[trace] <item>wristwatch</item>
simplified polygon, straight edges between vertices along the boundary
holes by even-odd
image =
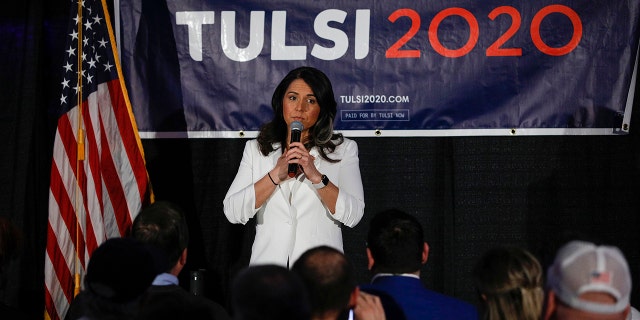
[[[324,174],[321,176],[321,180],[320,182],[316,184],[311,184],[317,189],[321,189],[325,187],[329,184],[329,178],[325,175]]]

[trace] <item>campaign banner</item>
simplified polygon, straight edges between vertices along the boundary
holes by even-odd
[[[539,134],[628,134],[634,91],[638,51],[640,2],[636,0],[593,1],[589,0],[525,1],[508,0],[408,1],[325,1],[307,0],[285,1],[257,0],[231,1],[197,0],[120,0],[118,7],[120,35],[119,45],[123,71],[141,137],[252,137],[274,116],[270,103],[274,88],[290,70],[305,65],[319,68],[331,79],[338,106],[334,128],[348,136],[415,136]]]

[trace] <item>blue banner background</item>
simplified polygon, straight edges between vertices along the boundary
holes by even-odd
[[[408,135],[415,131],[446,135],[453,130],[462,130],[472,135],[487,129],[579,129],[586,135],[593,128],[609,128],[611,132],[623,132],[625,114],[630,115],[627,99],[634,86],[632,76],[638,48],[638,25],[640,6],[639,1],[443,1],[235,1],[231,3],[208,0],[167,1],[125,0],[120,2],[122,66],[140,132],[199,132],[256,131],[272,117],[270,102],[273,89],[289,70],[302,65],[314,66],[324,71],[332,81],[338,106],[335,128],[344,131],[396,130]],[[554,12],[544,15],[538,27],[532,22],[537,13],[556,5],[575,13],[583,28],[576,47],[561,55],[552,55],[533,41],[531,30],[538,30],[544,45],[553,48],[567,47],[577,31],[566,13]],[[190,53],[189,26],[177,23],[176,12],[205,12],[213,19],[201,24],[202,60],[198,61]],[[257,56],[246,61],[233,61],[223,50],[231,40],[241,49],[256,43],[260,37],[264,40]],[[411,49],[420,53],[418,58],[388,58],[385,53],[413,27],[418,31],[400,47],[401,53]],[[304,46],[305,57],[278,60],[271,53],[283,48],[276,36],[283,34],[286,46]],[[488,56],[487,51],[502,35],[508,38],[501,48],[521,48],[521,56]],[[344,12],[344,21],[323,22],[319,25],[333,29],[328,36],[314,29],[314,21],[322,19],[330,8]],[[443,49],[457,50],[474,38],[470,22],[477,21],[477,41],[470,51],[457,57],[442,56]],[[251,11],[265,12],[260,32],[250,32]],[[314,45],[320,45],[339,55],[328,60],[312,55]],[[460,7],[470,14],[465,19],[456,12],[445,16],[436,28],[432,23],[435,17]],[[521,16],[501,14],[491,19],[489,14],[506,5]],[[348,46],[342,56],[333,40],[348,37]],[[222,18],[223,10],[235,12],[235,25]],[[223,41],[224,29],[235,28],[235,39]],[[399,9],[411,9],[394,21],[388,18]],[[428,35],[437,34],[440,50]],[[516,28],[512,37],[506,35],[510,27]],[[291,56],[296,48],[284,48]]]

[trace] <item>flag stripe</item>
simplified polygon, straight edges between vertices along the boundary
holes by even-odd
[[[65,222],[69,234],[73,243],[73,247],[68,250],[77,250],[80,254],[78,255],[79,263],[84,267],[85,261],[84,248],[84,225],[81,213],[76,214],[73,208],[77,206],[80,212],[84,211],[83,205],[85,197],[82,186],[86,183],[83,167],[76,167],[77,157],[77,141],[75,137],[76,132],[73,128],[73,124],[76,123],[78,118],[77,109],[73,109],[65,115],[63,115],[58,123],[58,133],[55,142],[60,142],[64,152],[57,152],[54,144],[54,161],[57,165],[57,169],[62,171],[59,174],[62,182],[55,187],[65,187],[60,189],[54,189],[68,194],[68,201],[59,209]],[[74,270],[72,265],[70,270]]]
[[[138,138],[136,134],[136,130],[133,126],[128,113],[120,112],[117,118],[118,128],[120,128],[120,135],[124,141],[124,145],[129,162],[133,169],[133,173],[136,181],[144,181],[148,179],[146,175],[146,170],[140,170],[140,168],[145,168],[143,156],[139,151],[139,147],[137,143]],[[117,100],[116,108],[127,108],[126,101],[122,99],[123,95],[121,94],[114,97],[113,95],[121,89],[121,84],[114,81],[109,83],[109,91],[112,95],[112,100]],[[142,185],[138,185],[139,198],[144,199],[147,192]]]
[[[68,182],[64,182],[60,172],[65,172],[67,177],[74,167],[68,165],[68,157],[58,156],[65,151],[56,150],[52,164],[49,213],[50,212],[47,234],[47,262],[51,263],[51,268],[45,271],[45,279],[49,295],[55,304],[47,307],[47,311],[52,319],[56,318],[58,314],[64,314],[72,298],[74,261],[73,251],[77,247],[75,234],[76,224],[72,201],[69,197],[74,197],[75,190],[66,190]],[[58,132],[64,130],[67,116],[60,117]],[[56,134],[56,141],[58,145],[63,145],[60,138],[60,134]],[[70,252],[72,261],[68,261]],[[51,316],[56,313],[56,317]]]
[[[113,130],[101,132],[101,138],[103,147],[103,151],[101,159],[102,167],[102,174],[104,178],[105,188],[109,196],[113,207],[116,212],[130,212],[127,203],[130,199],[126,198],[125,189],[129,186],[123,185],[127,180],[132,183],[136,182],[129,176],[120,177],[116,167],[126,167],[126,170],[122,170],[121,174],[126,175],[130,175],[132,170],[128,162],[122,160],[122,138],[119,134],[118,123],[114,121],[114,116],[113,111],[117,111],[115,104],[111,104],[111,98],[105,90],[106,85],[99,85],[98,90],[99,101],[107,102],[114,107],[105,108],[106,104],[100,104],[99,108],[101,125],[112,128]],[[115,215],[119,234],[126,234],[126,228],[131,222],[131,217],[128,215]]]
[[[56,309],[55,309],[58,304],[55,303],[51,293],[53,289],[52,285],[49,285],[45,280],[45,319],[50,319],[53,317],[50,315],[56,314],[59,318],[59,314]],[[49,262],[49,263],[45,263],[45,270],[46,272],[46,267],[50,265],[50,261],[46,261]]]
[[[49,282],[54,289],[52,294],[56,303],[56,307],[57,313],[65,313],[73,296],[73,290],[64,290],[67,288],[73,288],[73,276],[65,258],[67,255],[60,246],[54,245],[57,243],[53,241],[48,241],[47,248],[47,256],[52,266],[51,278]],[[52,226],[48,225],[48,233],[53,234]]]
[[[102,203],[103,199],[101,191],[103,186],[96,177],[100,177],[100,162],[96,161],[85,161],[86,171],[88,176],[86,208],[87,216],[85,217],[86,225],[86,230],[87,254],[90,256],[100,243],[102,243],[105,239],[102,220],[103,211],[103,207]],[[83,103],[84,114],[90,115],[83,118],[86,129],[85,149],[88,159],[98,159],[100,147],[95,138],[95,131],[99,130],[100,126],[93,123],[97,117],[93,109],[88,107],[89,103]]]
[[[69,242],[65,242],[61,248],[66,252],[71,252],[78,247],[82,248],[82,237],[75,237],[76,231],[81,232],[77,227],[77,220],[73,211],[73,201],[72,199],[75,195],[75,189],[68,190],[69,182],[63,181],[63,176],[58,173],[59,168],[67,168],[61,171],[70,171],[68,164],[63,157],[61,160],[54,159],[52,166],[50,200],[53,196],[54,207],[50,202],[49,209],[50,212],[55,211],[56,215],[59,219],[50,219],[53,217],[50,214],[49,224],[53,231],[48,234],[48,242],[59,242],[63,239],[68,239]],[[68,268],[72,270],[74,260],[69,258],[67,255],[63,255],[67,260]],[[84,260],[80,260],[80,263],[83,264]],[[71,183],[75,183],[72,179]],[[80,241],[80,244],[75,242]]]
[[[45,277],[45,314],[47,319],[59,318],[59,314],[64,314],[61,310],[65,310],[68,306],[67,299],[64,294],[63,287],[55,276]],[[52,263],[48,255],[45,255],[45,271],[47,275],[54,275],[55,273]]]
[[[145,180],[146,171],[136,170],[145,164],[138,160],[142,158],[140,152],[134,152],[137,148],[132,126],[127,112],[125,112],[126,108],[125,102],[121,95],[113,95],[120,90],[120,84],[116,81],[108,82],[109,90],[105,93],[110,94],[110,99],[112,99],[113,109],[105,110],[109,120],[119,129],[117,135],[120,139],[111,139],[113,143],[111,147],[120,151],[117,155],[116,161],[125,164],[132,169],[125,173],[134,175],[122,181]],[[125,188],[128,192],[126,197],[130,200],[142,199],[144,197],[143,190],[135,186],[132,188]],[[116,112],[119,110],[124,110],[121,112]]]

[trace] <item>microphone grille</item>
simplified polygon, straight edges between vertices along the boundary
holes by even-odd
[[[292,132],[294,130],[302,131],[304,127],[302,123],[298,121],[295,121],[291,123],[291,128]]]

